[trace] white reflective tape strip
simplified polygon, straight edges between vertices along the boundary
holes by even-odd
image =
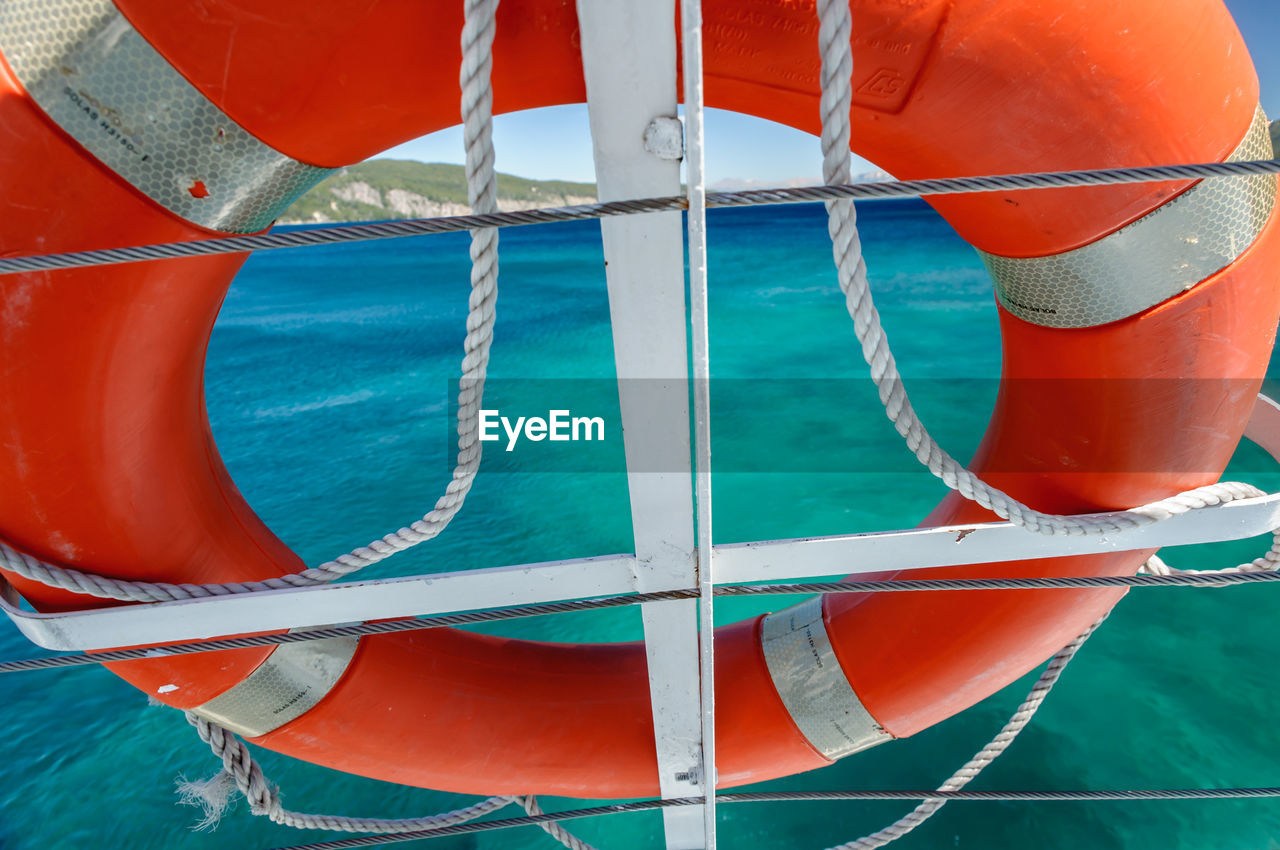
[[[773,683],[796,726],[815,749],[829,759],[837,759],[886,741],[892,738],[869,714],[850,685],[833,651],[823,619],[821,596],[766,616],[761,633],[762,648]]]
[[[267,228],[294,200],[333,170],[305,164],[278,152],[243,129],[183,77],[132,26],[110,0],[6,0],[0,3],[0,50],[29,95],[62,130],[133,187],[178,216],[206,228],[230,232],[255,232]]]
[[[1276,175],[1204,179],[1143,218],[1088,245],[1053,256],[1033,258],[1007,258],[978,251],[994,279],[997,298],[1010,313],[1030,323],[1048,327],[1071,328],[1096,326],[1132,316],[1191,288],[1235,262],[1257,239],[1271,216],[1276,196]],[[1227,161],[1262,160],[1274,156],[1266,118],[1260,107],[1245,138]]]
[[[263,663],[238,684],[192,711],[210,721],[246,738],[259,737],[277,729],[306,713],[330,692],[346,671],[356,650],[359,638],[341,637],[279,645]]]

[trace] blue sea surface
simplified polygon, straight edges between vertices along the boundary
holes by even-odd
[[[217,441],[238,486],[267,523],[309,562],[318,563],[409,523],[430,509],[450,478],[453,384],[459,365],[469,285],[468,236],[453,234],[256,254],[235,281],[213,335],[207,366],[207,401]],[[710,320],[715,454],[714,529],[717,543],[912,527],[945,495],[943,485],[916,467],[879,407],[836,283],[823,208],[808,205],[710,212]],[[1132,592],[1079,655],[1028,730],[973,786],[982,789],[1095,789],[1280,785],[1280,725],[1275,724],[1274,587],[1215,590],[1152,589]],[[200,812],[175,804],[174,779],[210,776],[218,766],[179,713],[160,706],[103,670],[93,667],[0,676],[6,728],[0,739],[0,849],[281,847],[331,837],[276,827],[238,804],[213,831],[192,831]],[[939,442],[963,459],[977,446],[994,398],[1000,355],[995,307],[986,273],[972,250],[921,201],[861,204],[860,222],[873,291],[913,400]],[[366,571],[369,577],[467,569],[630,551],[631,529],[621,447],[616,440],[597,446],[487,443],[483,471],[460,516],[440,538]],[[586,413],[617,423],[612,346],[598,224],[585,222],[503,230],[498,321],[490,369],[493,406],[560,406],[559,387]],[[1280,848],[1280,801],[1261,801],[952,804],[898,845],[904,848]],[[1035,679],[1033,674],[938,727],[766,787],[785,789],[924,789],[936,787],[999,729]],[[909,802],[825,802],[723,806],[719,817],[722,847],[824,848],[878,829],[912,808]],[[379,783],[257,751],[291,810],[405,818],[457,807],[472,798]],[[560,641],[628,640],[641,636],[637,609],[538,618],[476,628],[490,633]],[[660,814],[640,813],[572,823],[571,829],[603,850],[662,847]],[[1268,543],[1254,540],[1165,552],[1178,566],[1217,567],[1253,559]],[[440,849],[555,847],[542,831],[528,828],[436,840]],[[717,620],[727,622],[790,603],[790,598],[717,600]],[[1280,484],[1253,446],[1241,446],[1236,473],[1272,490]],[[27,657],[33,650],[7,623],[0,631],[0,658]],[[579,800],[545,799],[548,810],[576,807]]]

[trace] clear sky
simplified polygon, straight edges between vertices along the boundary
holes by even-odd
[[[805,178],[817,178],[822,168],[816,137],[765,120],[711,108],[706,115],[708,183],[734,178],[779,183]],[[499,171],[537,179],[555,178],[588,182],[594,180],[586,107],[575,105],[498,116],[495,120],[495,144]],[[1271,118],[1280,118],[1280,0],[1225,0],[1244,36],[1260,75],[1263,107]],[[461,128],[453,128],[398,146],[380,156],[436,162],[462,163]],[[871,164],[855,163],[854,172],[874,169]]]

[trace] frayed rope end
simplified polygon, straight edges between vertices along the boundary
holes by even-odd
[[[175,781],[180,804],[201,807],[204,814],[202,819],[190,828],[194,831],[203,831],[216,829],[222,816],[230,806],[236,789],[234,778],[223,770],[211,777],[203,780],[189,781],[182,777]]]

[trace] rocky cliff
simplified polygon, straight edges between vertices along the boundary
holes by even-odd
[[[395,160],[373,160],[343,169],[318,184],[290,207],[280,219],[280,223],[314,223],[380,220],[398,218],[423,218],[465,214],[470,212],[466,197],[465,178],[462,166]],[[504,174],[498,174],[498,206],[502,211],[590,203],[596,200],[594,184],[559,181],[535,181]]]

